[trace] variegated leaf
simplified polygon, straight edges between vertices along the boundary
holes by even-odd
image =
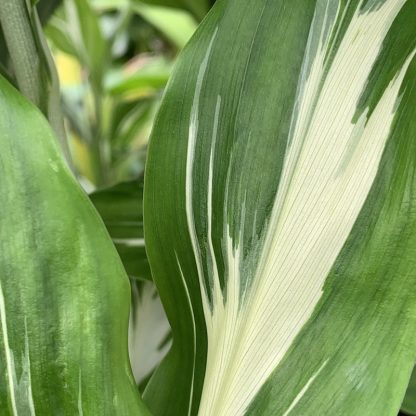
[[[414,362],[416,313],[416,170],[416,0],[246,0],[219,1],[183,53],[170,82],[152,135],[145,184],[145,237],[152,272],[173,329],[173,347],[146,389],[145,399],[156,415],[242,416],[397,415]]]

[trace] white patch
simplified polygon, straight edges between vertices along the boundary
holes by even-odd
[[[347,239],[372,187],[394,118],[401,85],[414,53],[408,59],[386,90],[369,118],[367,109],[353,122],[359,100],[389,28],[406,0],[386,0],[379,8],[355,14],[340,44],[329,70],[325,74],[325,59],[330,39],[341,10],[340,3],[332,0],[319,0],[310,35],[295,106],[290,138],[281,178],[259,262],[252,284],[241,304],[240,287],[241,248],[234,245],[227,227],[224,233],[227,285],[226,300],[219,288],[218,272],[212,246],[210,230],[208,236],[208,251],[212,253],[213,285],[213,309],[209,304],[205,290],[202,260],[195,230],[192,201],[193,163],[198,130],[199,97],[211,49],[212,41],[200,69],[191,115],[187,157],[186,208],[189,230],[196,260],[207,327],[208,344],[207,365],[199,412],[199,416],[238,416],[243,414],[262,386],[278,365],[309,318],[320,299],[326,278]],[[208,223],[211,230],[212,216],[213,145],[208,182]],[[319,374],[319,371],[298,396],[298,401]]]
[[[314,381],[321,372],[326,365],[328,361],[329,360],[326,360],[317,371],[308,381],[302,389],[298,394],[289,407],[282,416],[288,416],[290,413],[292,411],[302,398],[310,387]]]

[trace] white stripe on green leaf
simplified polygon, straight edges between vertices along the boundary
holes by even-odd
[[[0,313],[1,327],[3,339],[3,346],[5,355],[6,363],[9,394],[11,409],[12,407],[13,416],[17,416],[17,412],[15,392],[16,388],[15,384],[16,382],[15,367],[13,353],[10,348],[8,334],[7,321],[6,314],[5,301],[3,291],[0,284]]]
[[[221,103],[220,97],[216,106],[209,165],[207,214],[208,222],[208,270],[212,271],[212,303],[207,295],[203,264],[195,226],[193,207],[193,166],[197,139],[200,95],[217,31],[213,35],[198,74],[189,128],[186,170],[186,210],[188,226],[197,266],[204,312],[207,325],[208,347],[206,371],[200,406],[199,415],[232,416],[242,414],[265,382],[281,361],[320,300],[326,278],[350,233],[374,182],[395,115],[403,80],[415,51],[411,54],[388,86],[371,114],[367,108],[357,115],[357,107],[388,31],[406,0],[388,0],[375,8],[357,9],[328,68],[327,61],[332,45],[331,40],[337,34],[346,12],[340,1],[318,0],[305,55],[283,169],[256,270],[251,271],[251,286],[241,299],[240,291],[242,257],[240,244],[243,239],[234,242],[227,226],[224,230],[223,248],[226,265],[226,297],[221,288],[212,240],[212,204],[214,160]],[[295,404],[301,399],[306,390],[301,390]],[[310,383],[320,374],[318,370]]]
[[[296,406],[305,394],[315,380],[324,368],[328,362],[328,360],[326,360],[320,367],[307,382],[290,405],[283,415],[281,416],[288,416]]]
[[[13,416],[28,415],[35,416],[35,410],[32,391],[30,361],[30,352],[26,318],[25,321],[25,332],[24,353],[21,357],[21,373],[19,379],[16,374],[16,370],[15,355],[10,347],[5,300],[1,285],[0,286],[0,315],[1,327],[3,338],[3,346],[5,355],[6,363],[9,397],[11,409]]]

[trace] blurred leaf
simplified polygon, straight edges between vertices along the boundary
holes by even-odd
[[[100,28],[98,17],[94,12],[87,1],[83,0],[65,0],[65,8],[69,26],[68,28],[74,42],[77,47],[79,58],[89,70],[91,74],[91,82],[97,86],[101,84],[107,60],[107,46]]]
[[[67,29],[67,24],[62,18],[58,17],[53,17],[45,28],[45,33],[47,37],[53,44],[56,48],[65,53],[73,56],[79,59],[78,49],[74,43]]]
[[[90,198],[101,216],[122,260],[124,266],[129,276],[134,278],[151,280],[151,274],[144,246],[143,221],[143,176],[138,179],[133,181],[118,184],[112,187],[94,192],[90,194]]]
[[[165,86],[170,76],[173,64],[161,58],[157,58],[146,61],[136,70],[133,71],[131,67],[113,72],[107,81],[107,89],[112,94],[126,95],[130,97],[139,97],[161,88]]]
[[[37,4],[37,8],[40,20],[42,24],[46,24],[49,19],[57,8],[62,2],[62,0],[40,0]]]
[[[105,11],[115,9],[120,9],[125,8],[129,6],[131,2],[131,0],[90,0],[91,6],[98,10],[103,11]]]
[[[179,8],[184,9],[189,11],[196,17],[200,20],[206,15],[209,10],[211,6],[211,0],[143,0],[143,3],[147,3],[147,4],[163,6],[173,8]],[[137,0],[130,0],[134,3],[141,3]]]
[[[415,416],[416,414],[416,370],[414,370],[411,377],[407,391],[406,390],[406,395],[402,404],[401,411],[408,415]]]
[[[138,2],[133,2],[133,10],[139,14],[162,33],[176,46],[181,50],[189,40],[197,28],[197,23],[192,15],[185,11],[165,7],[150,5]]]

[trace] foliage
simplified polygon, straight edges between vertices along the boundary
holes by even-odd
[[[263,416],[354,415],[396,415],[410,380],[402,406],[403,414],[416,415],[414,362],[416,313],[416,229],[415,149],[416,125],[416,4],[414,0],[275,0],[219,0],[209,14],[212,0],[1,0],[0,9],[0,191],[4,203],[0,220],[3,236],[0,265],[0,414],[17,416],[34,414]]]

